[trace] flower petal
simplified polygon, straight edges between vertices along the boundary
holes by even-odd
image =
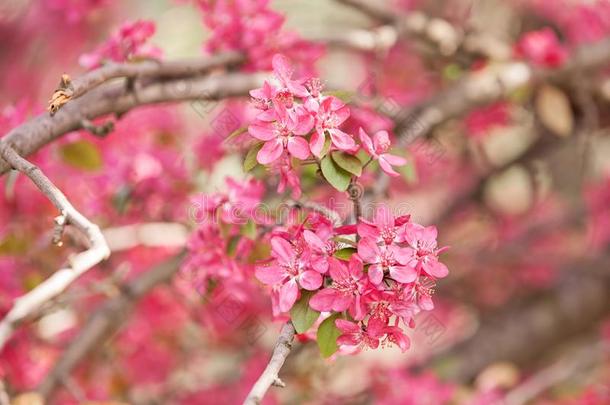
[[[281,286],[280,292],[280,296],[279,307],[281,312],[288,312],[293,306],[297,299],[298,291],[298,287],[295,279],[293,278]]]
[[[257,161],[261,164],[268,164],[278,159],[282,154],[284,149],[280,139],[267,141],[257,155]]]
[[[318,289],[322,284],[322,277],[319,272],[311,270],[307,270],[302,273],[299,277],[299,283],[304,289],[312,291]]]

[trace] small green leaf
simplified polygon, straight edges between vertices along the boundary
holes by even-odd
[[[127,209],[131,199],[132,190],[128,185],[124,185],[119,187],[117,191],[112,197],[112,204],[116,210],[120,214],[124,214]]]
[[[290,311],[291,319],[297,333],[304,333],[313,325],[320,315],[320,312],[313,310],[309,305],[310,298],[315,294],[311,291],[302,291],[301,297],[294,305]]]
[[[257,232],[255,223],[252,219],[248,219],[247,223],[241,226],[241,234],[245,237],[249,239],[254,240],[256,239]]]
[[[335,326],[335,320],[339,318],[340,314],[334,314],[322,322],[319,327],[317,333],[317,343],[321,354],[324,358],[328,358],[338,350],[337,339],[341,334],[340,330]]]
[[[344,260],[349,260],[353,254],[357,251],[355,248],[344,248],[335,252],[334,256],[339,259]]]
[[[356,96],[355,92],[351,92],[346,90],[336,90],[332,91],[327,91],[323,93],[328,96],[333,96],[338,98],[342,101],[346,103],[350,103]]]
[[[330,150],[332,142],[331,138],[329,134],[325,132],[325,141],[324,145],[320,154],[320,158],[322,158],[326,156]]]
[[[258,165],[257,156],[258,153],[265,143],[262,142],[257,142],[247,153],[243,163],[243,168],[246,173],[252,170]]]
[[[247,262],[251,264],[255,263],[258,261],[263,260],[269,258],[271,251],[270,244],[256,241],[252,249],[250,254],[247,259]]]
[[[351,179],[351,174],[338,166],[330,157],[331,156],[327,156],[321,160],[321,167],[322,173],[325,179],[335,188],[340,191],[346,191],[350,183]]]
[[[236,235],[230,238],[227,245],[227,255],[231,257],[234,257],[236,252],[237,246],[242,236]]]
[[[62,160],[66,163],[74,167],[85,170],[93,171],[101,168],[103,163],[100,152],[94,144],[86,140],[82,140],[62,145],[59,150]]]
[[[229,142],[238,136],[246,132],[249,129],[246,127],[240,127],[228,135],[224,141],[224,142],[228,143]]]
[[[28,248],[28,241],[26,238],[20,237],[13,233],[9,233],[5,238],[0,240],[0,255],[22,255],[26,253]]]
[[[336,151],[331,153],[332,158],[337,165],[346,171],[356,176],[361,176],[362,172],[362,167],[363,165],[359,158],[355,156],[342,151]]]

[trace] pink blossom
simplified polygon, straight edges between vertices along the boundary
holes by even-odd
[[[342,312],[349,309],[350,315],[356,320],[360,320],[364,318],[366,310],[362,297],[367,285],[367,279],[363,272],[363,265],[361,260],[354,254],[347,265],[335,258],[329,258],[329,272],[332,279],[332,283],[328,288],[324,288],[311,298],[309,303],[312,308],[318,311],[328,311]]]
[[[442,278],[447,276],[448,270],[446,266],[438,260],[438,255],[448,248],[437,248],[437,229],[433,226],[425,227],[421,225],[413,223],[408,223],[405,227],[402,236],[409,246],[406,249],[410,257],[408,261],[408,265],[419,273],[422,269],[429,276],[437,278]]]
[[[516,50],[517,54],[529,60],[535,64],[543,67],[552,68],[556,68],[562,65],[568,56],[568,52],[560,43],[555,33],[552,29],[547,27],[537,31],[532,31],[523,35],[516,46]]]
[[[406,283],[414,281],[417,276],[416,270],[407,265],[409,258],[409,251],[396,245],[388,246],[378,246],[376,242],[370,238],[362,238],[358,244],[358,254],[366,264],[370,264],[368,271],[368,275],[371,282],[376,285],[380,284],[384,277],[384,273],[388,273],[391,278],[401,283]]]
[[[265,266],[259,266],[256,270],[256,276],[262,283],[274,286],[280,285],[279,294],[279,311],[284,312],[289,311],[297,300],[299,286],[307,290],[317,290],[322,284],[322,276],[317,272],[313,270],[309,270],[306,263],[299,252],[286,240],[280,237],[271,238],[272,254],[274,262]]]
[[[292,189],[291,197],[296,200],[300,198],[302,192],[300,178],[298,173],[292,166],[289,156],[283,156],[283,157],[275,161],[272,167],[280,176],[277,189],[277,193],[283,193],[288,188]]]
[[[106,61],[121,62],[127,61],[135,57],[148,58],[161,58],[161,51],[159,48],[146,44],[147,40],[155,33],[155,25],[153,21],[139,20],[138,21],[125,23],[103,44],[94,51],[90,53],[84,54],[79,58],[79,63],[87,69],[93,69],[99,67]]]
[[[310,256],[310,260],[312,267],[321,273],[326,273],[329,267],[329,260],[337,250],[337,243],[332,239],[333,235],[332,229],[323,227],[317,229],[315,233],[309,230],[305,230],[303,235],[305,240],[308,244],[311,251]]]
[[[316,102],[307,106],[315,115],[315,131],[312,135],[310,141],[310,147],[312,152],[316,157],[320,157],[326,140],[326,133],[329,134],[333,145],[340,150],[347,151],[353,151],[356,146],[354,139],[349,135],[338,128],[349,117],[350,113],[349,108],[339,99],[333,96],[326,96],[318,106]]]
[[[387,153],[388,150],[391,144],[389,138],[388,132],[384,130],[379,131],[374,134],[372,139],[361,127],[359,130],[359,135],[362,145],[365,150],[373,159],[378,160],[381,168],[384,172],[391,176],[398,176],[399,174],[394,170],[392,166],[401,166],[406,164],[408,162],[402,157]]]
[[[375,349],[379,346],[380,340],[384,336],[385,323],[378,319],[370,319],[367,326],[362,323],[356,323],[341,319],[335,320],[335,324],[342,334],[337,338],[337,342],[339,345],[352,346],[356,346],[359,348],[366,348],[366,347]]]
[[[370,238],[379,243],[383,243],[389,245],[400,241],[401,227],[409,221],[410,217],[409,215],[405,215],[395,218],[387,205],[381,204],[376,211],[374,222],[371,222],[361,217],[357,227],[357,232],[362,237]]]
[[[306,159],[310,153],[308,143],[302,136],[308,133],[311,129],[312,124],[310,115],[301,110],[289,110],[280,104],[275,104],[275,120],[272,122],[259,121],[249,126],[248,131],[254,137],[265,142],[263,146],[257,154],[257,161],[261,164],[268,164],[273,162],[280,158],[285,151],[290,155],[302,160]]]
[[[295,96],[300,97],[307,97],[309,93],[303,84],[307,79],[295,80],[291,78],[294,72],[289,60],[284,55],[276,54],[272,60],[272,65],[274,74],[282,87],[282,90],[286,91]]]

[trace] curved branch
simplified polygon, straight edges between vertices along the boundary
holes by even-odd
[[[267,366],[250,391],[243,404],[246,405],[256,405],[260,404],[268,389],[273,385],[280,386],[285,386],[279,378],[278,374],[291,350],[295,332],[292,322],[288,321],[282,328],[280,335],[273,351],[272,356]]]
[[[205,59],[194,59],[162,62],[153,60],[147,60],[139,62],[129,63],[110,63],[88,73],[71,82],[71,91],[70,96],[72,100],[77,98],[96,87],[110,80],[118,78],[149,78],[153,77],[170,78],[195,76],[205,74],[215,68],[225,67],[238,64],[244,61],[244,56],[239,53],[225,53],[211,56]]]
[[[110,114],[120,115],[140,106],[156,103],[202,100],[218,100],[229,97],[246,96],[251,89],[259,87],[266,76],[265,74],[226,73],[200,77],[177,78],[169,80],[157,78],[142,87],[129,88],[123,83],[106,83],[69,102],[53,116],[44,113],[12,130],[2,139],[12,146],[19,155],[28,156],[54,140],[68,133],[82,128],[84,120],[90,120]],[[4,174],[11,166],[0,160],[0,175]]]
[[[12,167],[28,176],[40,190],[58,209],[61,213],[61,225],[65,222],[71,224],[87,236],[90,246],[88,250],[77,254],[69,259],[69,267],[61,269],[31,291],[16,299],[13,306],[0,323],[0,350],[7,342],[16,326],[25,319],[40,309],[45,303],[61,294],[65,289],[84,273],[110,255],[110,250],[98,226],[92,223],[74,208],[62,192],[44,175],[40,169],[20,156],[6,142],[0,141],[0,156]]]

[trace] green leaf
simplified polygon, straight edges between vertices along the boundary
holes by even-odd
[[[233,257],[234,256],[236,252],[237,246],[242,236],[236,235],[230,238],[227,245],[227,255],[231,257]]]
[[[351,174],[338,166],[330,157],[331,156],[327,156],[321,160],[321,167],[322,173],[325,179],[335,188],[340,191],[346,191],[350,183],[351,179]]]
[[[340,314],[334,314],[322,322],[319,327],[317,333],[317,343],[321,354],[324,358],[328,358],[338,350],[337,339],[341,334],[340,330],[335,326],[335,320],[339,318]]]
[[[257,156],[258,153],[265,143],[262,142],[257,142],[247,153],[243,163],[243,168],[246,173],[252,170],[258,165]]]
[[[344,248],[335,252],[334,256],[339,259],[344,260],[349,260],[353,254],[357,251],[355,248]]]
[[[125,185],[119,187],[117,191],[112,197],[112,204],[116,210],[120,214],[124,214],[126,211],[130,202],[131,198],[132,191],[130,187]]]
[[[320,158],[322,158],[326,156],[330,150],[332,142],[332,140],[329,134],[325,132],[325,141],[324,145],[320,154]]]
[[[101,168],[103,163],[100,152],[94,144],[86,140],[81,140],[70,143],[61,146],[59,151],[61,157],[64,162],[74,167],[85,170],[93,171]]]
[[[247,131],[248,128],[246,127],[240,127],[228,135],[224,142],[227,143],[229,142],[238,136],[242,134]]]
[[[416,169],[414,164],[410,159],[405,165],[396,167],[396,170],[401,174],[405,181],[409,184],[417,184],[418,179]]]
[[[23,255],[27,252],[28,246],[28,241],[26,238],[17,236],[16,234],[10,233],[0,240],[0,255]]]
[[[248,219],[247,223],[241,226],[241,234],[245,237],[249,239],[254,240],[256,239],[257,232],[255,223],[252,219]]]
[[[332,158],[337,165],[346,171],[356,176],[361,176],[363,163],[355,156],[342,151],[336,151],[331,153]]]
[[[313,325],[320,315],[320,312],[313,310],[309,305],[310,298],[315,294],[311,291],[302,291],[301,297],[294,305],[290,311],[291,319],[297,333],[304,333]]]
[[[269,258],[271,251],[270,244],[256,241],[247,259],[247,263],[253,264],[261,260]]]
[[[338,98],[342,101],[346,103],[350,103],[356,97],[356,93],[345,90],[335,90],[331,91],[327,91],[323,93],[328,96],[333,96]]]

